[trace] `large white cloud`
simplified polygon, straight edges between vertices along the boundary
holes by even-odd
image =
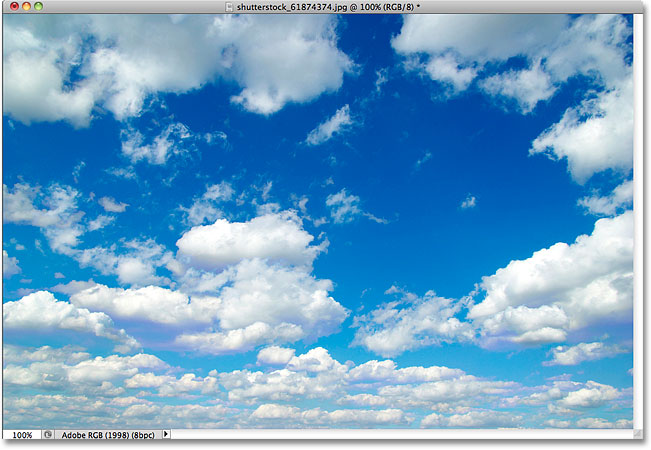
[[[70,298],[70,302],[75,305],[97,311],[104,311],[115,317],[145,320],[163,324],[181,325],[194,322],[208,324],[215,320],[217,311],[220,305],[219,299],[207,297],[193,297],[191,303],[189,297],[179,292],[172,291],[158,286],[150,286],[134,289],[109,288],[103,285],[97,285],[73,294]]]
[[[248,350],[262,344],[293,342],[299,339],[315,339],[335,332],[349,313],[345,308],[327,294],[333,289],[331,280],[316,280],[308,271],[298,268],[270,265],[258,259],[246,260],[225,271],[224,285],[214,295],[219,298],[220,303],[217,314],[219,321],[219,328],[209,332],[183,334],[176,339],[178,344],[209,353],[217,354]]]
[[[633,81],[631,76],[615,88],[601,93],[595,97],[583,100],[580,105],[567,109],[560,121],[551,126],[533,141],[529,154],[544,153],[555,159],[567,158],[568,170],[577,182],[584,183],[594,174],[609,169],[619,170],[626,174],[632,168],[633,160]]]
[[[245,260],[217,275],[219,282],[211,285],[209,293],[198,293],[191,296],[181,292],[154,286],[126,289],[97,285],[73,294],[69,300],[75,305],[95,311],[106,311],[114,317],[139,321],[147,321],[175,327],[183,330],[175,339],[176,346],[211,354],[235,353],[250,350],[264,344],[295,342],[300,339],[312,340],[335,332],[347,316],[349,311],[327,294],[333,289],[331,280],[316,280],[307,269],[272,265],[258,259]]]
[[[489,346],[505,341],[525,343],[556,342],[563,341],[567,332],[595,324],[602,320],[626,321],[631,319],[632,305],[633,243],[633,213],[629,211],[616,217],[597,220],[592,235],[580,235],[573,244],[559,243],[536,252],[529,259],[513,261],[493,275],[482,278],[481,288],[486,292],[485,298],[470,309],[468,316],[481,331],[481,344]]]
[[[274,113],[290,102],[300,103],[312,100],[324,92],[337,90],[342,84],[344,74],[352,69],[352,61],[337,48],[336,18],[323,15],[310,15],[291,17],[264,15],[220,16],[190,15],[186,16],[144,15],[125,15],[116,17],[96,16],[72,17],[52,16],[47,18],[47,26],[38,26],[20,17],[12,17],[5,25],[4,77],[5,113],[22,122],[68,120],[76,126],[88,126],[95,107],[100,106],[111,111],[119,120],[139,115],[147,97],[161,92],[183,93],[197,89],[220,78],[234,82],[243,89],[232,100],[250,111],[265,114]],[[94,46],[86,45],[92,39]]]
[[[72,304],[57,300],[54,295],[46,291],[39,291],[26,296],[17,301],[4,303],[3,308],[3,325],[6,330],[14,329],[19,330],[40,330],[47,329],[54,330],[58,329],[89,333],[117,342],[116,351],[123,352],[129,352],[139,347],[137,341],[121,329],[116,329],[110,317],[102,312],[91,313],[88,309],[78,308]]]
[[[246,222],[231,222],[221,218],[211,225],[194,227],[183,235],[177,242],[179,258],[198,268],[209,269],[222,268],[227,265],[236,263],[245,258],[267,258],[272,260],[292,264],[309,265],[323,248],[309,245],[315,239],[302,228],[302,222],[292,211],[268,214],[256,217]]]

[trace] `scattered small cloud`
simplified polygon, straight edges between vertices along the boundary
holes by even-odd
[[[118,202],[111,197],[101,197],[98,201],[105,211],[110,212],[120,213],[125,211],[128,204],[122,202]]]
[[[350,115],[350,109],[348,104],[347,104],[341,108],[331,117],[324,122],[320,124],[308,134],[305,142],[311,146],[319,145],[331,139],[334,135],[343,133],[353,122]]]
[[[468,209],[473,208],[476,206],[477,200],[475,196],[470,194],[469,193],[465,200],[461,203],[460,207],[463,209]]]

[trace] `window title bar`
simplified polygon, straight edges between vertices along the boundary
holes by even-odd
[[[622,13],[630,14],[643,13],[643,4],[639,1],[498,1],[492,2],[472,0],[438,1],[425,0],[421,1],[352,1],[348,0],[332,1],[262,1],[152,0],[42,0],[37,2],[13,1],[3,1],[3,14],[72,14],[76,13],[89,14],[197,14],[280,13],[344,14],[403,13],[445,14],[460,13],[512,13],[516,14],[535,13]]]

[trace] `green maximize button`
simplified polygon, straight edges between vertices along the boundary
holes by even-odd
[[[34,5],[34,9],[38,11],[42,10],[43,6],[44,5],[40,2],[36,2]]]

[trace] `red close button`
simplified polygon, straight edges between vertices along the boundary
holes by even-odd
[[[10,9],[13,11],[15,11],[19,9],[19,3],[17,2],[12,2],[10,5]]]

